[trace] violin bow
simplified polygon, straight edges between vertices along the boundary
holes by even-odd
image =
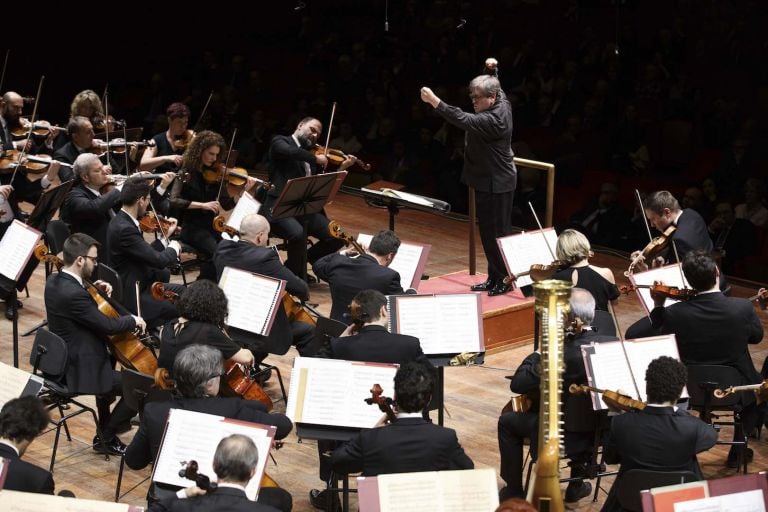
[[[635,189],[636,198],[641,209],[641,215],[649,237],[649,241],[653,242],[653,238],[650,229],[648,221],[645,214],[645,209],[642,200],[641,196],[638,189]]]
[[[544,234],[542,225],[535,210],[530,201],[529,200],[528,204],[542,236],[549,251],[553,262],[557,260],[554,252],[547,239],[545,234]]]
[[[212,99],[213,93],[213,89],[210,93],[208,98],[194,126],[193,127],[193,132],[195,132],[199,130],[199,126],[203,119],[207,109]]]
[[[221,197],[221,194],[223,190],[224,183],[226,180],[228,166],[228,162],[232,152],[233,146],[237,131],[237,128],[234,128],[232,136],[224,163],[224,172],[221,178],[219,190],[217,196],[217,201],[219,201]]]
[[[45,76],[42,75],[39,83],[32,114],[30,120],[30,127],[24,144],[19,156],[10,181],[9,183],[13,184],[17,173],[26,154],[28,145],[29,145],[32,134],[34,123],[36,119],[39,100]]]
[[[8,61],[9,59],[10,49],[7,49],[2,70],[2,74],[0,74],[0,91],[2,91],[3,90],[4,80],[5,75]]]
[[[109,130],[109,126],[108,101],[108,82],[105,87],[103,98],[104,114],[104,120],[103,122],[105,130],[106,154],[106,165],[110,166]],[[128,172],[126,168],[126,173]]]
[[[125,158],[125,163],[126,175],[129,176],[132,174],[130,168],[128,154],[128,147],[129,149],[127,138],[127,123],[123,120],[122,122],[123,140],[125,144],[125,153],[124,151]]]
[[[329,148],[330,138],[332,130],[333,122],[334,117],[337,104],[335,100],[332,105],[332,109],[331,114],[326,136],[325,149],[324,155],[327,157],[328,152]]]

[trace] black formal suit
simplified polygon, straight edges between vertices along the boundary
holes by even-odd
[[[140,282],[141,306],[142,315],[150,328],[159,325],[178,316],[177,309],[173,304],[154,300],[151,296],[150,287],[154,281],[167,282],[169,277],[166,267],[176,262],[179,257],[173,248],[168,247],[161,251],[157,250],[145,241],[140,229],[129,214],[122,210],[110,221],[107,232],[107,241],[112,265],[121,277],[123,304],[136,315],[136,299],[135,282]]]
[[[212,398],[174,398],[165,402],[151,402],[146,404],[139,429],[126,451],[125,462],[131,469],[142,469],[155,460],[162,440],[169,410],[173,408],[216,415],[234,419],[277,426],[276,439],[281,439],[288,435],[293,427],[291,422],[284,414],[268,414],[262,402],[235,398],[210,397]]]
[[[424,354],[418,338],[406,335],[389,333],[385,327],[377,325],[366,325],[355,335],[331,339],[329,358],[353,361],[360,361],[403,364],[412,361],[418,362],[432,368],[432,364]]]
[[[98,195],[81,183],[71,189],[67,195],[61,208],[60,215],[61,219],[68,224],[72,233],[85,233],[97,240],[101,245],[101,250],[105,263],[109,264],[109,250],[107,244],[107,231],[111,218],[110,211],[120,203],[120,191],[115,189],[105,194]]]
[[[325,255],[313,263],[313,269],[318,278],[329,283],[332,300],[331,318],[346,324],[351,324],[351,318],[344,316],[348,311],[348,307],[357,293],[363,290],[370,289],[376,290],[386,295],[403,294],[403,290],[398,273],[392,269],[382,266],[372,255],[361,255],[357,257],[351,257],[337,253]]]
[[[2,151],[15,149],[15,146],[13,142],[13,138],[8,123],[3,116],[0,116],[0,135],[2,146]]]
[[[473,469],[474,465],[459,443],[455,431],[451,429],[435,425],[422,418],[399,418],[396,422],[382,427],[363,431],[355,438],[335,450],[330,458],[335,472],[348,473],[362,472],[362,476],[375,476],[379,474],[466,469]]]
[[[81,153],[85,152],[78,149],[73,142],[69,141],[54,152],[53,159],[64,163],[73,164],[76,159]],[[60,178],[62,182],[74,178],[74,174],[71,168],[62,166],[60,172]]]
[[[21,459],[14,448],[6,444],[0,443],[0,458],[4,458],[10,461],[6,478],[3,488],[9,490],[46,494],[54,494],[54,481],[50,472]]]
[[[149,506],[149,512],[211,512],[222,511],[245,512],[270,512],[280,510],[271,506],[250,501],[242,490],[234,488],[217,488],[213,494],[184,499],[179,499],[174,497],[155,502]]]
[[[623,475],[631,469],[644,469],[658,471],[690,471],[703,478],[695,455],[711,448],[717,440],[717,433],[712,426],[681,410],[676,411],[671,407],[647,407],[642,410],[629,412],[613,417],[610,436],[605,449],[607,463],[621,463],[618,475],[602,508],[603,512],[621,511],[617,498]]]
[[[227,266],[276,278],[286,280],[286,291],[302,300],[309,299],[309,289],[306,283],[280,262],[278,253],[272,248],[259,246],[245,240],[234,241],[222,240],[218,245],[214,258],[218,280]],[[317,350],[312,327],[302,322],[290,322],[282,305],[278,309],[269,337],[264,337],[238,330],[232,330],[233,337],[256,351],[283,355],[294,342],[302,355],[313,355]]]
[[[677,254],[681,262],[687,253],[693,250],[703,250],[709,253],[712,252],[713,246],[706,223],[699,213],[692,209],[688,208],[682,210],[682,213],[675,223],[676,229],[671,238],[677,250]],[[667,247],[663,255],[668,263],[676,263],[675,252],[671,247]]]

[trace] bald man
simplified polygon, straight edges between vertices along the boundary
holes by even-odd
[[[252,214],[243,218],[240,227],[240,239],[236,241],[232,240],[223,240],[219,243],[214,258],[218,279],[226,266],[285,280],[287,292],[301,300],[309,299],[309,289],[306,283],[292,272],[282,263],[276,250],[272,247],[267,247],[270,229],[270,225],[266,218],[257,214]],[[265,337],[232,329],[231,335],[254,352],[258,360],[265,357],[265,353],[285,354],[293,343],[303,357],[314,355],[319,347],[316,346],[313,327],[301,322],[290,322],[282,305],[278,311],[269,336]]]

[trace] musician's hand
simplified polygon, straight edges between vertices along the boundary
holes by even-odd
[[[93,284],[102,291],[110,298],[112,293],[113,289],[113,288],[110,283],[100,280],[96,280]]]
[[[136,324],[136,328],[141,332],[146,332],[146,324],[145,320],[141,317],[140,316],[132,315],[134,319]]]
[[[664,265],[665,263],[665,259],[661,256],[656,256],[658,257],[654,258],[651,264],[651,267],[654,268],[660,267]]]
[[[349,154],[351,155],[347,155],[347,157],[339,166],[339,171],[345,170],[346,169],[355,164],[358,160],[356,156]]]
[[[217,201],[208,201],[210,202],[201,203],[201,209],[207,210],[212,212],[218,215],[221,209],[220,203]]]
[[[437,97],[431,89],[427,87],[422,87],[420,91],[421,99],[424,102],[429,104],[435,108],[439,105],[440,101],[441,101],[439,97]]]
[[[47,172],[47,176],[49,180],[53,180],[55,178],[59,175],[60,165],[61,164],[57,161],[52,161],[49,166],[49,168]]]
[[[246,183],[244,188],[246,191],[250,191],[254,189],[259,183],[259,182],[256,178],[249,176],[248,176],[246,180]]]
[[[13,191],[14,189],[12,185],[0,185],[0,196],[7,200],[9,196]]]
[[[383,414],[379,420],[376,423],[373,428],[376,428],[385,426],[389,423],[389,419],[387,415],[388,414]]]
[[[178,167],[179,166],[181,165],[183,159],[183,155],[177,155],[173,154],[175,155],[168,155],[166,158],[166,162],[174,165]]]
[[[169,247],[175,250],[178,257],[181,253],[181,246],[179,242],[175,240],[169,242],[168,247]]]
[[[358,327],[355,323],[351,323],[341,334],[340,337],[344,337],[351,336],[357,334]]]
[[[651,287],[650,292],[651,298],[653,299],[655,307],[660,307],[664,305],[667,297],[662,294],[656,293]],[[664,286],[663,281],[654,281],[653,285],[655,286],[657,285]]]
[[[46,145],[48,146],[52,146],[55,139],[58,135],[60,131],[59,128],[50,127],[49,129],[49,133],[46,139]]]
[[[326,156],[320,153],[316,153],[318,154],[315,154],[315,160],[318,166],[322,168],[323,169],[325,169],[328,163],[328,160]]]
[[[359,254],[357,250],[353,247],[349,247],[351,248],[345,248],[339,251],[339,254],[350,257],[358,256]]]
[[[196,486],[192,486],[187,488],[186,489],[185,487],[184,492],[187,498],[198,496],[202,496],[206,494],[206,491]]]
[[[28,152],[31,148],[31,139],[25,139],[17,141],[13,143],[15,148],[20,151],[25,150],[23,151]]]
[[[112,174],[112,170],[111,166],[107,165],[106,164],[103,168],[103,172],[106,174]]]
[[[173,172],[167,172],[162,175],[163,176],[160,182],[159,186],[165,190],[167,190],[173,181],[176,177],[176,174]],[[174,155],[177,156],[179,155]]]
[[[170,236],[177,230],[178,226],[178,221],[176,218],[170,217],[166,217],[166,218],[170,223],[169,227],[166,233],[166,236]]]
[[[635,251],[631,253],[630,258],[631,261],[635,261],[637,258],[637,262],[633,268],[637,271],[644,271],[648,270],[648,266],[645,261],[642,255],[642,251]]]

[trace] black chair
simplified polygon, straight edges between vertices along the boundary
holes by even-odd
[[[57,254],[63,250],[64,241],[70,236],[70,230],[67,224],[60,220],[53,220],[48,223],[45,234],[47,246],[52,254]]]
[[[145,404],[152,401],[165,401],[170,400],[172,392],[154,387],[154,378],[127,368],[122,368],[121,373],[123,392],[123,398],[126,404],[130,409],[138,412],[140,418],[143,418],[143,413]],[[121,495],[120,492],[124,468],[125,464],[124,457],[121,457],[115,492],[115,502],[135,489],[149,479],[149,476]]]
[[[99,263],[97,267],[97,278],[108,283],[112,286],[112,293],[111,298],[117,302],[122,303],[123,290],[122,289],[122,283],[118,274],[113,268],[103,263]]]
[[[742,406],[741,402],[742,396],[738,393],[731,394],[721,399],[716,398],[713,393],[715,389],[723,389],[742,384],[742,375],[736,368],[722,365],[687,365],[688,375],[687,388],[689,395],[689,408],[698,412],[702,420],[711,424],[719,431],[721,426],[725,425],[732,426],[737,432],[742,431],[741,438],[730,441],[717,441],[717,444],[734,445],[742,447],[738,453],[738,467],[743,468],[743,473],[747,473],[748,460],[745,454],[748,442],[747,436],[743,431],[741,416]],[[720,411],[732,416],[732,421],[722,421]]]
[[[617,495],[617,499],[622,509],[632,512],[643,512],[640,494],[642,490],[665,486],[698,481],[700,478],[690,471],[657,471],[638,469],[632,469],[623,474],[619,482],[619,489]]]
[[[75,400],[79,395],[69,390],[63,382],[68,362],[68,347],[62,338],[44,328],[36,330],[36,335],[30,356],[30,363],[33,367],[32,373],[36,375],[39,369],[45,381],[45,390],[40,397],[49,402],[47,410],[57,409],[60,415],[59,419],[49,419],[55,426],[55,438],[51,456],[49,471],[53,472],[60,435],[61,428],[63,427],[68,441],[72,440],[66,421],[85,412],[90,413],[94,421],[98,438],[102,444],[102,448],[105,453],[105,460],[109,460],[96,413],[93,409]],[[68,410],[72,404],[80,409],[64,414],[65,405]]]

